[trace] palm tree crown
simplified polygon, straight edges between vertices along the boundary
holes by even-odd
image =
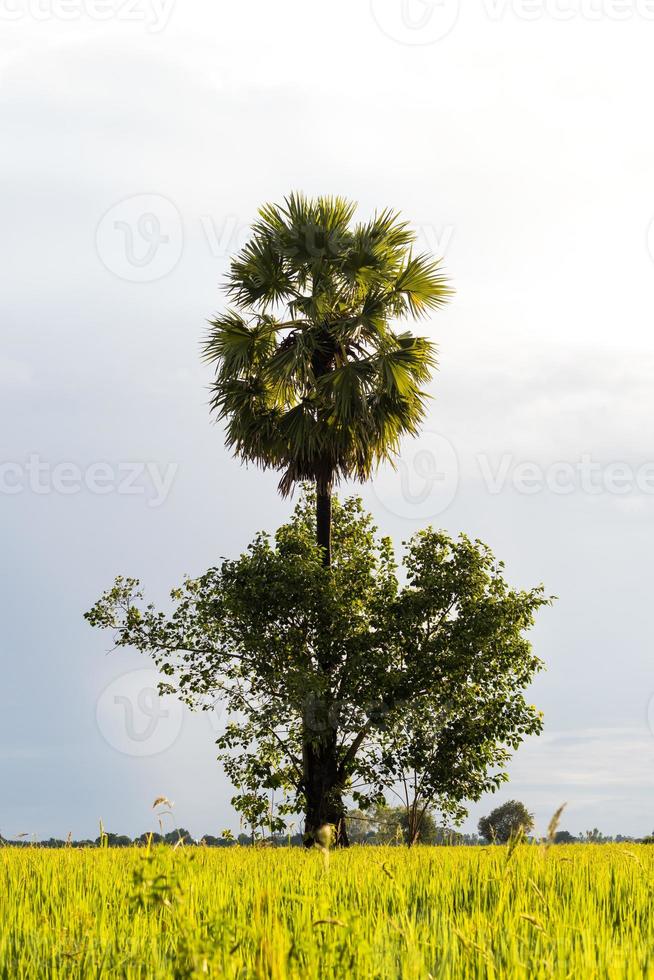
[[[206,359],[215,365],[211,407],[226,424],[226,442],[240,458],[282,471],[280,491],[287,495],[297,481],[315,481],[319,494],[330,494],[333,483],[341,478],[368,479],[378,463],[394,458],[402,435],[416,434],[425,413],[426,394],[423,388],[435,366],[435,348],[429,340],[392,329],[392,321],[421,317],[444,304],[452,293],[438,261],[412,250],[416,235],[396,213],[386,209],[366,223],[351,224],[356,205],[340,197],[309,198],[292,193],[283,204],[262,206],[248,242],[232,261],[226,289],[232,306],[212,320],[205,348]]]

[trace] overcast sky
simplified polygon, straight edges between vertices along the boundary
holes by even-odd
[[[217,720],[151,701],[152,671],[135,652],[108,653],[112,639],[88,628],[81,616],[118,572],[139,576],[157,601],[182,578],[242,549],[258,529],[277,526],[292,507],[275,495],[276,478],[243,468],[227,454],[206,409],[209,375],[198,354],[205,319],[222,305],[219,283],[259,204],[295,190],[351,196],[365,218],[377,207],[395,207],[418,226],[424,247],[443,255],[458,295],[426,328],[441,349],[425,436],[405,448],[398,472],[384,471],[362,492],[380,527],[400,542],[427,522],[480,537],[494,548],[516,586],[544,585],[559,601],[541,614],[532,640],[548,668],[533,685],[533,700],[546,714],[545,734],[517,752],[507,788],[472,807],[467,830],[493,805],[513,796],[534,810],[540,832],[557,806],[568,801],[565,828],[642,835],[654,828],[654,673],[651,614],[654,495],[654,340],[654,133],[650,122],[654,72],[654,3],[644,0],[437,0],[209,3],[190,0],[0,0],[0,127],[2,143],[0,514],[2,518],[0,724],[0,834],[96,836],[100,817],[110,831],[133,834],[155,827],[150,804],[161,793],[176,801],[177,822],[198,835],[237,826],[213,744]]]

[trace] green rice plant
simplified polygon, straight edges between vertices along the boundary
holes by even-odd
[[[0,980],[98,977],[153,978],[209,977],[314,980],[334,977],[463,980],[555,978],[570,980],[654,978],[654,848],[638,845],[532,845],[513,841],[510,847],[353,847],[345,851],[316,849],[152,847],[47,850],[34,847],[0,848]]]

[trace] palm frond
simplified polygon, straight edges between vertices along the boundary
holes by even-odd
[[[259,235],[252,238],[231,263],[228,279],[227,293],[242,310],[260,305],[263,310],[294,295],[294,283],[273,240],[269,237]]]
[[[361,360],[347,363],[320,377],[317,381],[317,390],[327,406],[330,424],[345,425],[351,424],[359,417],[365,406],[364,398],[366,386],[370,382],[374,368],[369,360]]]
[[[440,260],[434,260],[428,255],[411,256],[398,276],[394,288],[394,292],[405,300],[411,315],[417,318],[424,316],[429,310],[433,310],[443,306],[452,295],[452,290],[448,284],[448,280],[440,268]]]
[[[257,317],[250,323],[237,313],[229,311],[210,322],[210,330],[203,346],[203,356],[205,360],[216,364],[218,370],[225,378],[238,377],[258,364],[265,362],[274,350],[278,326],[270,317]]]
[[[379,462],[393,458],[403,436],[415,434],[425,416],[428,396],[424,389],[436,365],[435,347],[425,338],[392,331],[391,323],[398,317],[421,317],[445,304],[452,293],[439,262],[426,255],[412,255],[416,234],[397,212],[385,208],[367,222],[351,225],[356,205],[340,196],[312,198],[293,192],[280,204],[264,204],[252,229],[252,237],[231,263],[226,290],[235,307],[212,319],[203,354],[216,370],[211,392],[211,410],[226,424],[226,442],[240,458],[283,471],[280,489],[287,494],[298,480],[352,478],[366,480]]]

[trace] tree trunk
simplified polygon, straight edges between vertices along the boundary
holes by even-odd
[[[303,722],[303,783],[306,800],[305,823],[305,844],[312,847],[321,828],[330,825],[334,828],[333,843],[337,846],[349,846],[345,822],[346,810],[342,796],[343,788],[339,770],[339,756],[337,731],[327,705],[308,701]],[[325,568],[331,568],[332,490],[332,476],[316,480],[316,540],[322,552],[322,561]],[[321,666],[328,675],[330,667],[328,657]]]
[[[336,733],[333,729],[321,737],[316,733],[317,737],[313,740],[309,737],[305,739],[304,754],[306,807],[305,814],[305,845],[311,847],[319,837],[319,831],[327,825],[334,827],[332,843],[336,846],[349,846],[346,827],[346,810],[342,797],[342,784],[338,774],[338,757]]]
[[[316,481],[316,526],[317,542],[322,550],[323,565],[327,568],[331,566],[331,536],[332,514],[331,485],[331,480]]]

